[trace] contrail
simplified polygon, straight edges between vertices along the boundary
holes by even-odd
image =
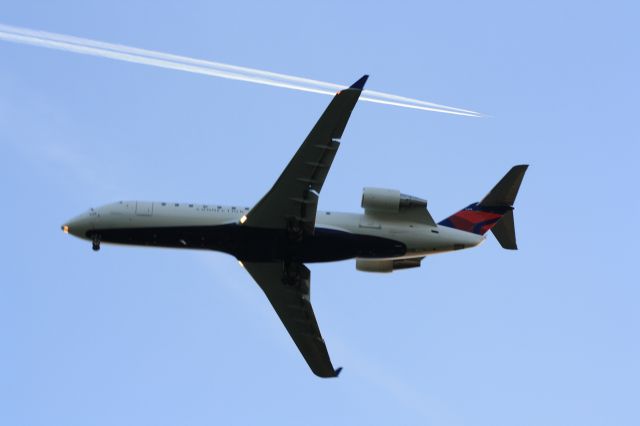
[[[129,62],[211,76],[289,89],[328,95],[334,95],[336,91],[344,88],[345,86],[327,82],[216,62],[177,55],[94,40],[0,24],[0,40],[95,56]],[[472,111],[371,90],[364,90],[360,99],[364,101],[408,108],[472,117],[482,117],[480,113]]]

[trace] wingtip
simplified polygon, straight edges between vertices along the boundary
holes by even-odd
[[[524,175],[530,166],[527,164],[520,164],[512,167],[512,170],[522,174]]]
[[[335,369],[335,376],[336,378],[339,377],[340,374],[343,368],[341,367],[337,367],[339,368]]]
[[[361,90],[363,89],[365,84],[369,77],[370,76],[365,74],[364,76],[363,76],[349,87],[352,89],[357,89]]]

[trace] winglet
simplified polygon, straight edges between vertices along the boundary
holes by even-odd
[[[340,374],[343,368],[341,367],[337,367],[339,368],[335,369],[335,377],[337,378]],[[366,75],[365,77],[367,77]]]
[[[366,75],[363,76],[349,87],[351,89],[357,89],[362,90],[369,76],[369,75],[364,74]]]

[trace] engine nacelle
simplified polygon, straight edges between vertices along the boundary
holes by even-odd
[[[367,272],[384,273],[393,272],[394,270],[412,268],[421,266],[422,258],[403,259],[391,260],[366,259],[356,258],[356,270]]]
[[[389,272],[393,272],[393,260],[382,260],[360,259],[356,259],[356,268],[358,271],[382,273]]]
[[[361,206],[368,211],[375,211],[393,213],[399,212],[401,194],[399,190],[376,188],[364,188],[362,197]]]
[[[426,208],[428,202],[422,199],[401,193],[397,190],[389,189],[365,187],[363,190],[361,205],[365,210],[365,212],[394,213],[399,213],[400,211],[415,208]]]

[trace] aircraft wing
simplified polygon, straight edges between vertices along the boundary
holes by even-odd
[[[300,263],[281,262],[253,263],[249,261],[242,264],[262,289],[267,297],[314,374],[322,378],[337,377],[342,369],[333,369],[327,349],[317,324],[310,300],[310,270]]]
[[[354,107],[369,76],[365,75],[351,86],[337,93],[323,114],[287,166],[269,192],[250,210],[244,223],[249,226],[290,230],[300,237],[305,234],[313,234],[319,194],[339,146],[341,137]]]

